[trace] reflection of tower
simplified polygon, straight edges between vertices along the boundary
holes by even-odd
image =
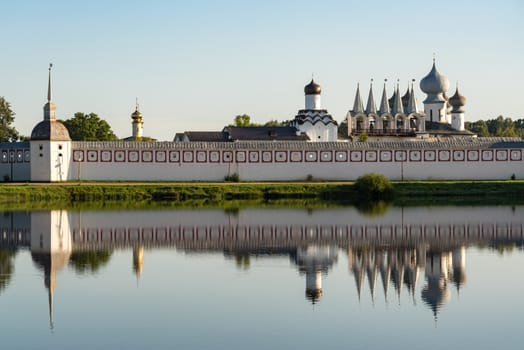
[[[295,262],[298,266],[300,272],[306,274],[306,298],[314,304],[319,300],[322,295],[322,273],[326,273],[332,265],[336,262],[338,257],[336,248],[331,246],[309,246],[305,248],[297,248]]]
[[[465,247],[463,246],[458,248],[457,248],[452,251],[452,280],[456,287],[459,293],[461,287],[465,284],[466,280],[465,265],[466,264]]]
[[[140,246],[133,248],[133,270],[137,278],[137,282],[139,279],[143,268],[144,248]]]
[[[427,280],[427,284],[422,290],[421,295],[423,302],[430,307],[436,320],[437,318],[438,312],[443,305],[449,301],[450,294],[447,288],[447,284],[451,265],[451,254],[448,252],[433,252],[427,253],[426,257],[425,276]]]
[[[31,256],[36,265],[44,271],[44,278],[45,286],[48,291],[49,313],[50,327],[53,328],[53,296],[56,285],[56,275],[63,267],[67,265],[72,249],[71,232],[68,217],[65,211],[61,210],[33,212],[31,216]]]

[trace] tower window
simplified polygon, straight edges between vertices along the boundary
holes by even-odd
[[[62,146],[60,143],[58,146],[59,151],[60,150],[62,150]]]
[[[39,150],[43,150],[43,146],[41,143],[39,146]]]

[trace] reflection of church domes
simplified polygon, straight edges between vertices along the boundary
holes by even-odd
[[[322,295],[322,274],[327,272],[330,267],[337,261],[338,257],[336,248],[329,246],[309,246],[304,248],[298,248],[294,259],[299,268],[299,272],[306,274],[306,288],[305,292],[306,298],[314,304],[319,300]]]
[[[437,95],[443,93],[447,91],[449,87],[449,80],[437,70],[436,66],[434,61],[431,71],[420,81],[420,87],[423,92],[429,95]]]
[[[445,285],[441,285],[439,282],[433,283],[430,282],[421,292],[421,297],[423,301],[433,312],[434,317],[436,318],[438,313],[442,306],[448,302],[450,298],[450,293]]]
[[[321,94],[321,87],[317,83],[316,84],[312,78],[311,82],[304,87],[304,91],[306,95],[317,95]]]

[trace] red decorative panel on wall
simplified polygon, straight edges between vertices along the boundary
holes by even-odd
[[[293,162],[302,162],[302,151],[290,151],[290,161]]]
[[[496,155],[496,160],[499,161],[507,161],[508,159],[508,154],[507,150],[497,150],[495,151]]]
[[[481,152],[482,157],[482,161],[492,161],[493,159],[493,151],[491,150],[482,150]]]
[[[257,151],[249,151],[249,162],[252,163],[256,163],[260,162],[259,156],[259,152]]]
[[[151,150],[145,150],[141,152],[141,156],[142,162],[146,162],[148,163],[153,161],[153,151]]]
[[[169,162],[180,162],[180,152],[178,151],[169,151]]]
[[[128,153],[127,157],[129,162],[139,162],[139,152],[136,150],[129,150]]]
[[[332,151],[321,151],[320,154],[320,161],[323,162],[331,162],[332,160],[333,155]]]
[[[464,161],[465,159],[465,151],[463,150],[453,150],[453,161]]]
[[[382,162],[391,162],[393,158],[391,150],[381,150],[379,154],[380,160]]]
[[[368,162],[377,162],[378,158],[377,151],[375,150],[369,150],[365,151],[365,161]]]
[[[362,162],[362,151],[350,151],[350,161],[353,162]]]
[[[275,151],[275,161],[278,162],[287,162],[287,151],[283,151],[279,150],[277,151]]]
[[[407,151],[405,150],[396,150],[394,153],[395,161],[398,161],[403,162],[407,161]]]
[[[82,150],[74,150],[73,153],[73,161],[76,162],[83,162],[84,160],[84,151]]]
[[[479,161],[480,157],[479,156],[479,151],[477,150],[467,150],[467,160],[470,161]]]
[[[184,150],[183,152],[182,150],[182,161],[185,163],[193,163],[194,161],[194,157],[193,151]]]
[[[442,162],[450,161],[451,159],[451,152],[448,150],[439,150],[438,153],[438,157],[439,161],[444,161]]]
[[[237,151],[235,154],[236,162],[239,163],[245,163],[247,161],[246,156],[246,151]]]
[[[209,162],[214,163],[219,163],[220,161],[220,151],[210,151],[209,154]]]
[[[261,159],[262,157],[262,162],[272,162],[272,151],[262,151],[261,154],[262,152]]]
[[[335,151],[335,161],[338,162],[347,162],[348,157],[347,156],[347,152],[345,151]]]
[[[222,154],[222,162],[225,163],[229,163],[233,162],[233,152],[231,151],[223,151]]]
[[[167,151],[162,150],[158,150],[156,151],[155,152],[155,162],[159,162],[162,163],[167,161],[166,152]]]
[[[305,154],[305,161],[308,162],[316,162],[318,158],[317,151],[306,151]]]
[[[521,161],[522,159],[522,150],[517,149],[514,149],[510,150],[510,160],[513,161]]]
[[[114,158],[115,162],[124,162],[126,161],[125,152],[126,151],[120,150],[115,150],[114,153]]]
[[[199,150],[195,152],[195,156],[197,164],[198,163],[203,163],[207,162],[207,152],[202,150]]]
[[[420,150],[410,150],[409,153],[409,158],[410,162],[418,162],[422,161],[422,151]]]
[[[424,160],[427,162],[431,162],[436,161],[436,151],[434,150],[425,150],[424,153]]]
[[[98,151],[94,150],[87,150],[87,161],[90,162],[97,162],[98,160]]]
[[[100,153],[100,157],[102,162],[111,162],[112,160],[112,151],[108,150],[102,150]]]

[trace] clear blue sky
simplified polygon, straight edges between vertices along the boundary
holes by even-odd
[[[514,0],[367,1],[276,0],[254,1],[119,1],[78,1],[2,0],[0,28],[3,47],[0,81],[0,94],[10,102],[16,114],[15,127],[27,136],[35,124],[42,119],[42,108],[45,102],[48,64],[54,62],[53,99],[57,106],[57,116],[62,119],[70,118],[77,111],[96,113],[109,122],[119,138],[131,135],[131,115],[137,96],[145,119],[144,134],[163,140],[171,140],[176,132],[187,130],[219,130],[238,114],[248,113],[256,123],[272,119],[291,119],[304,104],[303,88],[313,76],[323,89],[322,104],[340,122],[352,106],[356,85],[360,81],[366,100],[370,79],[375,78],[375,97],[379,100],[384,77],[389,79],[388,87],[391,94],[394,81],[399,78],[403,90],[412,78],[417,79],[418,100],[425,98],[418,88],[418,81],[428,73],[435,53],[439,70],[449,78],[452,91],[457,81],[467,99],[466,120],[493,118],[501,114],[514,119],[524,117],[524,1]]]

